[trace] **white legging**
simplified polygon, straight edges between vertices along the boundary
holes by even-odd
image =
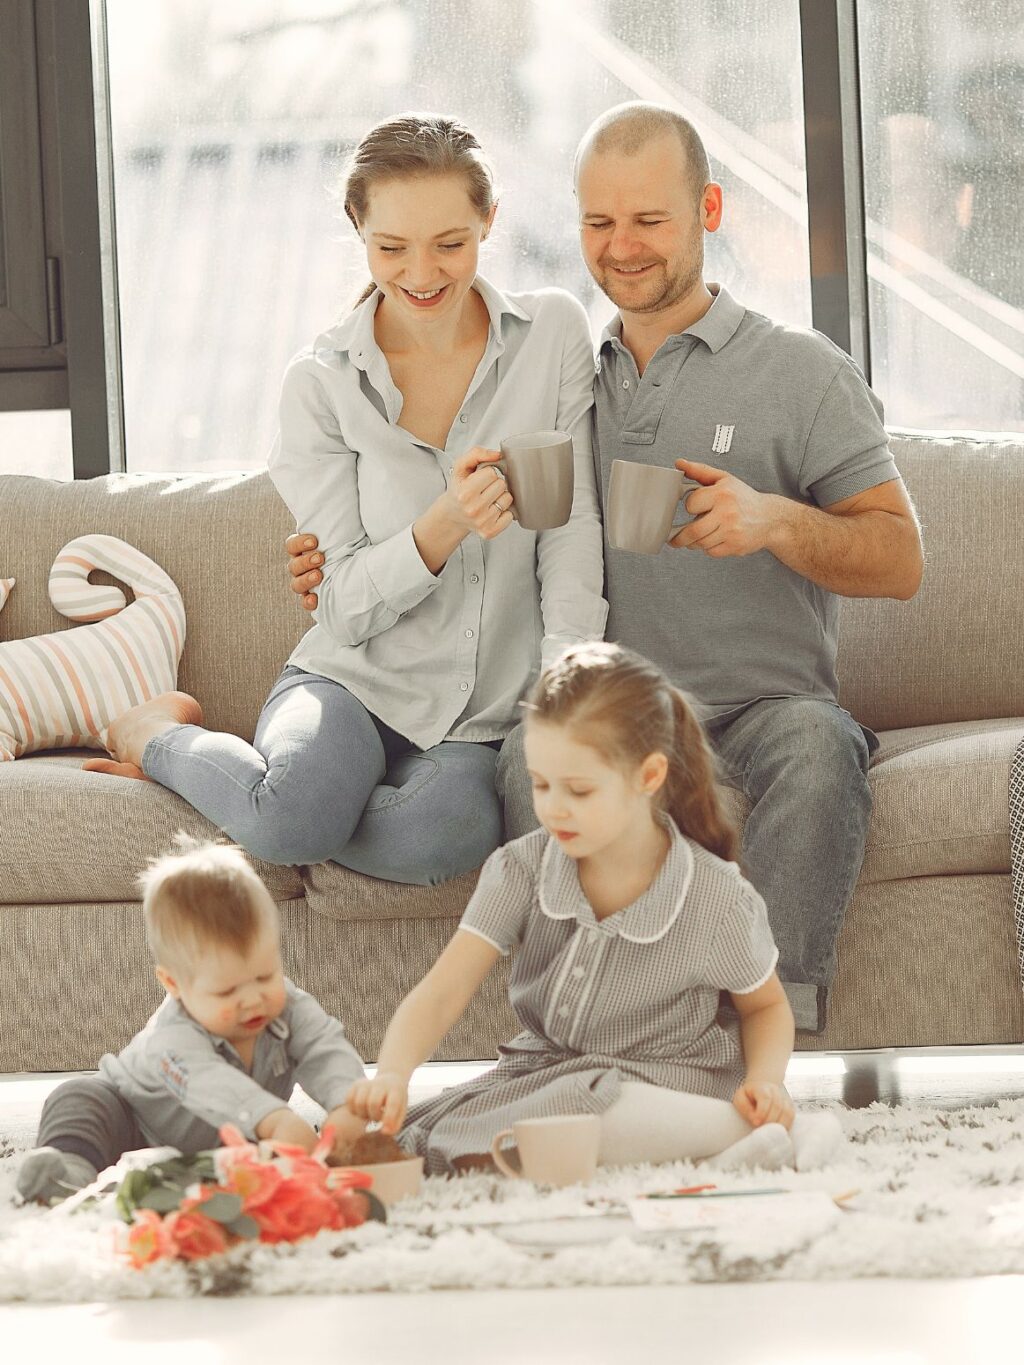
[[[681,1092],[641,1082],[623,1081],[619,1096],[603,1115],[599,1161],[603,1166],[693,1160],[719,1154],[752,1132],[752,1128],[730,1102]]]

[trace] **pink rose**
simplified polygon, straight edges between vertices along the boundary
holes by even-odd
[[[133,1213],[133,1222],[127,1232],[125,1251],[134,1268],[139,1269],[146,1265],[163,1258],[173,1258],[177,1253],[165,1222],[159,1214],[149,1209],[136,1209]]]
[[[222,1226],[196,1209],[192,1208],[170,1213],[164,1221],[176,1255],[185,1260],[198,1260],[226,1250],[229,1244],[227,1234]]]
[[[265,1164],[238,1162],[231,1169],[221,1188],[226,1192],[235,1194],[243,1200],[243,1213],[251,1214],[273,1197],[284,1178],[276,1166]]]
[[[260,1229],[260,1240],[267,1243],[292,1242],[313,1235],[322,1228],[336,1227],[339,1214],[332,1199],[322,1190],[308,1184],[285,1179],[268,1201],[251,1212]]]

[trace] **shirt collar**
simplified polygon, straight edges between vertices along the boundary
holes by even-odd
[[[345,354],[356,368],[365,371],[372,358],[381,354],[374,333],[374,316],[383,294],[376,287],[372,293],[339,323],[318,336],[312,348],[319,358],[331,353]],[[531,312],[492,285],[482,275],[476,275],[474,286],[487,307],[492,335],[501,343],[504,314],[526,321],[532,320]]]
[[[706,313],[691,326],[678,334],[671,334],[665,341],[674,340],[682,336],[693,336],[704,342],[712,353],[717,353],[730,341],[739,327],[746,310],[719,284],[709,282],[708,287],[713,296],[712,302]],[[621,315],[617,313],[602,333],[598,349],[600,354],[609,343],[613,348],[624,349],[621,339],[622,325]]]
[[[667,821],[671,842],[665,861],[648,889],[627,907],[601,920],[597,919],[579,883],[578,866],[561,848],[554,839],[549,839],[542,857],[538,888],[539,905],[543,913],[551,919],[576,919],[579,924],[591,928],[596,927],[636,943],[651,943],[663,938],[682,910],[693,877],[694,857],[688,841],[682,836],[674,822]]]

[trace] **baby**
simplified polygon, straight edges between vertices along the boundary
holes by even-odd
[[[367,1125],[348,1111],[343,1102],[353,1081],[364,1078],[363,1063],[346,1038],[342,1025],[283,975],[276,903],[237,847],[203,844],[178,836],[178,852],[155,860],[141,878],[145,924],[157,976],[168,997],[121,1053],[102,1057],[99,1076],[70,1080],[54,1090],[44,1105],[36,1147],[23,1161],[16,1186],[23,1199],[52,1203],[87,1185],[125,1152],[148,1146],[171,1146],[187,1154],[217,1146],[219,1126],[231,1122],[249,1139],[276,1139],[311,1150],[318,1138],[312,1127],[287,1106],[295,1081],[327,1110],[340,1152],[361,1135]]]

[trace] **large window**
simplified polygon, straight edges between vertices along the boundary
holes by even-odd
[[[1024,236],[1020,227],[1024,179],[1024,7],[1016,0],[859,0],[871,345],[874,383],[886,401],[888,420],[919,427],[1024,430]]]
[[[401,0],[356,4],[315,0],[107,0],[127,468],[200,470],[261,465],[273,436],[280,376],[289,357],[346,309],[366,281],[361,251],[336,199],[346,152],[375,120],[408,107],[454,112],[476,130],[495,165],[502,191],[499,221],[486,249],[484,271],[506,289],[560,283],[585,300],[598,332],[612,312],[580,262],[569,170],[576,141],[593,116],[618,101],[644,97],[675,104],[699,124],[727,193],[727,228],[709,241],[709,272],[751,305],[796,323],[810,324],[797,0],[716,0],[567,3],[548,0]]]

